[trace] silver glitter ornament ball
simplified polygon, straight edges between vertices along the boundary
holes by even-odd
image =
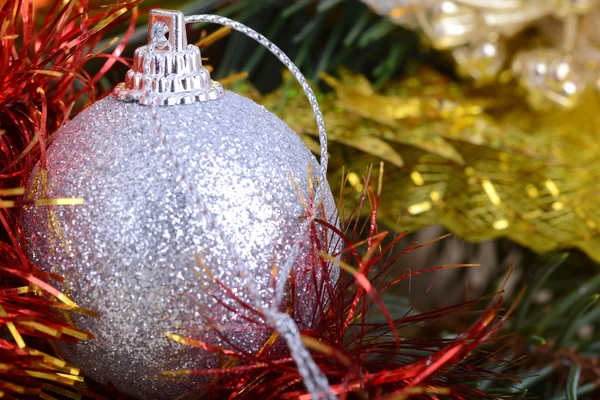
[[[307,214],[301,197],[309,198],[309,167],[317,173],[319,164],[300,139],[283,121],[251,100],[223,90],[216,99],[156,108],[159,130],[150,107],[134,102],[124,102],[111,95],[92,105],[59,130],[47,153],[47,183],[43,191],[35,184],[36,168],[30,181],[29,193],[35,198],[84,198],[84,205],[71,206],[31,207],[25,210],[23,220],[32,259],[44,270],[62,275],[68,283],[61,287],[78,305],[99,312],[99,319],[72,314],[74,325],[92,333],[95,339],[74,344],[59,344],[59,351],[89,377],[140,398],[169,399],[191,391],[190,386],[151,377],[164,370],[216,368],[219,362],[214,354],[177,344],[164,335],[172,333],[218,345],[234,346],[250,354],[258,352],[272,332],[253,314],[246,311],[239,301],[254,304],[238,268],[227,256],[229,247],[236,249],[237,263],[247,270],[265,306],[273,299],[273,267],[281,268],[295,242],[304,240],[300,229]],[[302,246],[294,265],[296,286],[295,319],[301,329],[314,324],[316,297],[309,259],[310,246]],[[329,187],[324,188],[325,219],[336,220],[337,213]],[[220,279],[232,292],[227,295],[214,284]],[[214,333],[217,326],[229,344]],[[329,277],[333,285],[338,273],[333,270]],[[208,213],[197,202],[205,203]]]

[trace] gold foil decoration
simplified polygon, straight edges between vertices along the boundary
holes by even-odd
[[[432,224],[441,224],[464,239],[475,242],[506,237],[541,254],[556,249],[579,248],[596,261],[600,261],[600,122],[600,97],[596,91],[587,91],[578,106],[548,114],[531,113],[516,86],[473,89],[455,82],[443,75],[420,66],[411,66],[405,79],[390,82],[379,91],[375,91],[366,78],[341,71],[338,78],[322,76],[333,90],[325,93],[317,93],[328,129],[332,153],[330,183],[341,182],[343,167],[349,172],[344,195],[356,196],[368,166],[383,160],[388,164],[379,209],[380,221],[399,231],[406,229],[413,231]],[[280,115],[306,141],[315,142],[318,136],[308,105],[289,81],[280,89],[257,100]],[[245,83],[237,88],[246,93],[256,93]]]

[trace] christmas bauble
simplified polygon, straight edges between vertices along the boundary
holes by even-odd
[[[163,370],[217,368],[219,362],[214,354],[179,345],[165,337],[168,332],[222,346],[234,346],[248,353],[256,353],[273,332],[263,324],[250,322],[258,318],[242,305],[255,303],[238,268],[227,259],[228,247],[236,248],[237,263],[248,271],[265,307],[273,299],[273,268],[281,268],[296,241],[308,242],[300,228],[306,218],[306,203],[310,196],[309,180],[316,184],[317,161],[300,139],[282,120],[252,101],[226,90],[208,101],[157,107],[154,111],[138,102],[124,102],[111,95],[92,105],[59,130],[47,154],[47,175],[45,185],[35,183],[39,170],[35,169],[28,189],[33,198],[84,198],[84,206],[27,208],[23,220],[31,256],[44,270],[60,274],[68,283],[61,288],[80,306],[98,311],[100,318],[72,316],[74,325],[92,333],[96,337],[88,342],[58,346],[63,355],[97,382],[114,384],[120,391],[146,399],[174,398],[190,390],[189,386],[149,377]],[[301,329],[314,324],[316,293],[310,261],[312,247],[304,245],[294,263],[296,292],[294,318]],[[327,185],[324,192],[324,214],[317,217],[336,220],[335,202]],[[141,85],[134,72],[128,75],[130,86]],[[208,209],[208,214],[200,209],[194,196],[199,196]],[[231,290],[228,294],[218,288],[217,280]]]

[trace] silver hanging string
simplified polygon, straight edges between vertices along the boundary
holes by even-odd
[[[305,237],[309,227],[314,218],[312,214],[307,222],[303,224],[300,230],[300,238],[292,248],[282,269],[278,274],[275,299],[268,308],[263,306],[261,297],[247,267],[240,263],[242,259],[238,256],[237,251],[226,238],[214,215],[208,208],[194,185],[189,182],[182,172],[180,179],[189,192],[201,215],[226,247],[229,262],[237,268],[247,287],[255,306],[265,317],[267,323],[277,331],[286,342],[307,390],[313,399],[333,400],[337,398],[332,392],[326,377],[318,367],[302,342],[300,332],[296,324],[289,315],[278,311],[289,275],[302,245],[301,240]],[[186,17],[186,23],[199,22],[211,22],[228,26],[253,38],[266,47],[284,63],[302,86],[313,108],[319,130],[321,149],[321,164],[319,182],[315,195],[314,204],[320,204],[326,177],[328,159],[326,134],[322,114],[318,106],[315,95],[304,77],[290,59],[263,36],[240,23],[221,17],[208,15]],[[151,39],[148,45],[148,55],[144,67],[146,74],[146,83],[144,93],[139,102],[149,106],[155,128],[172,164],[178,169],[182,166],[163,131],[158,114],[159,105],[162,99],[159,94],[152,90],[150,61],[155,53],[155,47],[159,42],[164,43],[165,25],[158,22],[152,29]]]
[[[312,108],[318,128],[321,154],[319,180],[315,194],[313,210],[317,210],[323,198],[323,192],[327,182],[328,152],[327,136],[323,116],[314,93],[303,74],[288,56],[274,44],[261,34],[243,24],[225,17],[214,15],[187,15],[184,20],[186,24],[201,22],[212,23],[229,27],[244,34],[253,39],[266,48],[282,62],[302,87]],[[299,227],[299,240],[294,243],[282,268],[278,273],[278,278],[276,282],[274,306],[279,305],[283,299],[287,280],[296,259],[300,252],[302,244],[301,239],[307,236],[310,226],[314,221],[315,216],[313,212],[303,225]]]
[[[280,60],[292,74],[304,90],[313,110],[318,128],[321,154],[319,180],[315,193],[314,202],[308,220],[301,226],[299,238],[291,249],[283,266],[277,275],[275,297],[269,310],[260,305],[260,310],[266,317],[268,322],[285,340],[308,392],[313,399],[322,399],[333,400],[337,398],[332,392],[326,377],[316,364],[302,342],[300,332],[296,324],[288,314],[277,311],[284,296],[286,283],[301,248],[303,239],[308,235],[310,225],[314,220],[316,210],[323,199],[323,191],[326,186],[328,161],[327,138],[323,116],[314,93],[304,76],[288,56],[264,36],[243,24],[225,17],[214,15],[194,15],[185,17],[185,24],[201,22],[212,23],[229,27],[234,30],[238,31],[253,39],[266,48]],[[246,283],[251,284],[249,276]]]
[[[151,111],[152,119],[155,129],[159,136],[160,141],[167,153],[169,160],[176,169],[180,169],[182,165],[163,130],[158,114],[162,98],[159,94],[152,90],[151,73],[151,67],[150,63],[156,54],[155,48],[158,43],[164,44],[164,35],[166,31],[166,25],[159,21],[152,29],[151,39],[149,44],[147,45],[148,53],[144,63],[144,69],[146,73],[146,83],[144,93],[138,102],[141,104],[147,104]],[[261,297],[255,283],[251,278],[248,269],[239,265],[241,259],[238,254],[234,246],[226,239],[226,235],[217,221],[215,216],[209,209],[198,191],[197,186],[187,180],[186,174],[181,173],[178,177],[188,190],[193,202],[198,209],[200,215],[204,218],[211,230],[217,234],[222,242],[226,247],[229,260],[233,265],[236,265],[249,290],[250,296],[253,300],[257,309],[264,310],[261,301]]]

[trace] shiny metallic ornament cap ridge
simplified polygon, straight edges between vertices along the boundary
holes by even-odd
[[[196,46],[187,44],[185,29],[184,14],[178,11],[156,9],[150,11],[148,26],[148,45],[138,48],[134,53],[133,67],[127,72],[125,82],[118,85],[112,93],[120,100],[130,102],[136,101],[148,105],[152,100],[161,105],[189,104],[198,101],[206,101],[220,98],[225,93],[221,84],[212,80],[209,71],[202,65],[200,49]]]

